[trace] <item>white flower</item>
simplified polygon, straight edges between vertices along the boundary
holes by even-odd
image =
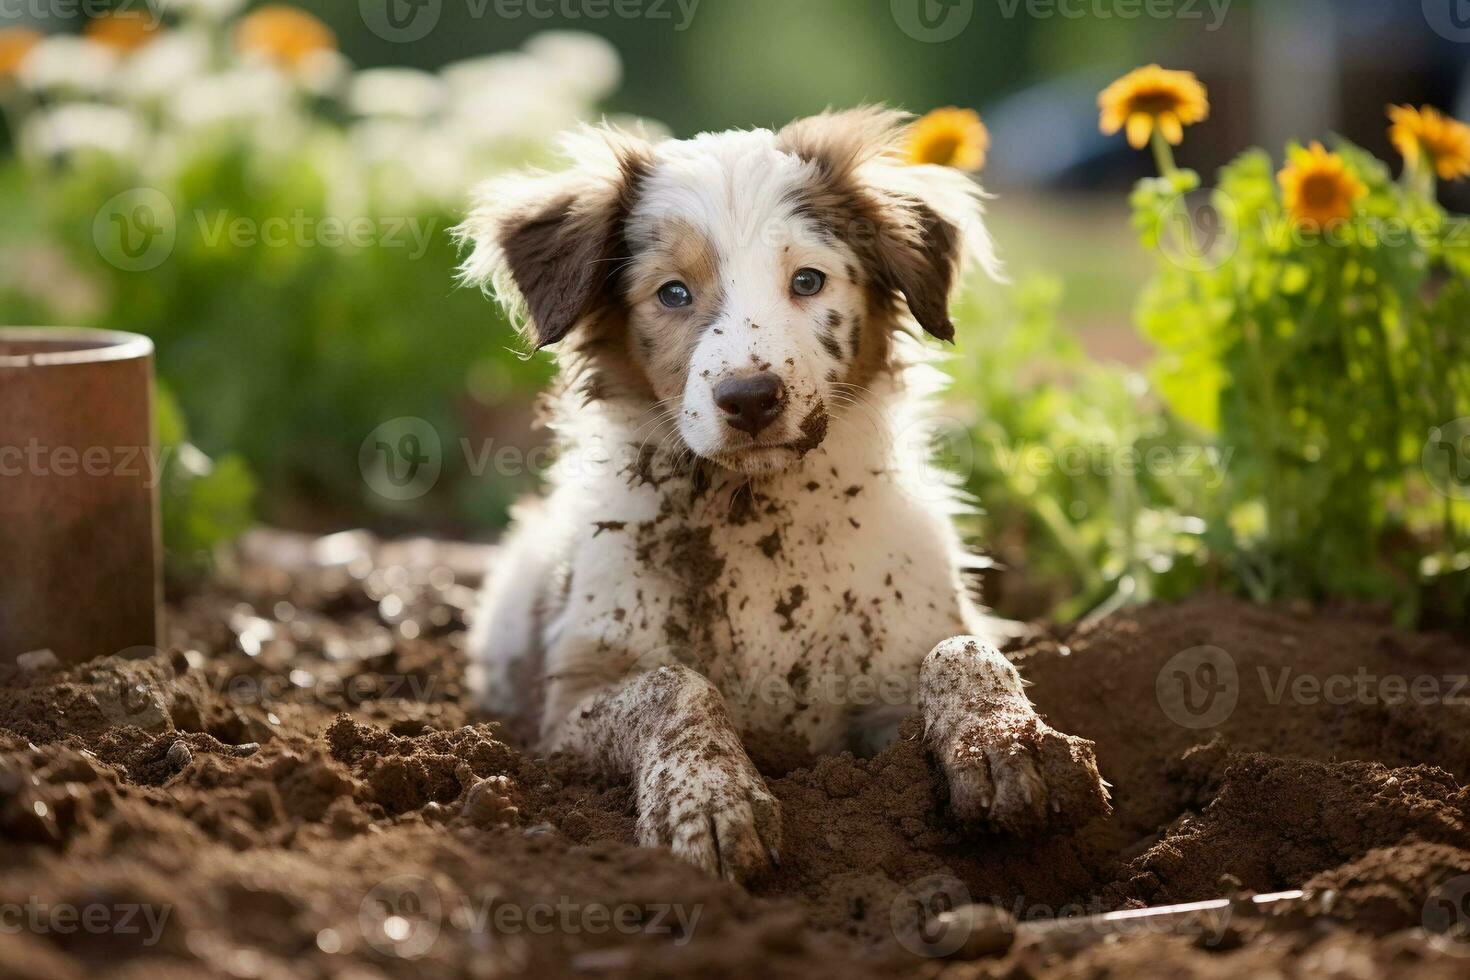
[[[152,0],[158,4],[158,9],[163,12],[176,12],[183,16],[197,16],[214,20],[223,20],[235,15],[244,5],[246,0]]]
[[[197,79],[176,92],[170,104],[170,110],[175,119],[186,127],[203,126],[221,122],[266,120],[286,116],[292,108],[292,89],[287,79],[278,72],[266,66],[245,66]]]
[[[440,74],[455,100],[476,99],[492,99],[520,90],[560,85],[548,63],[519,52],[508,52],[467,59],[452,63],[442,68]]]
[[[476,178],[470,159],[451,130],[439,125],[426,131],[419,138],[417,159],[413,171],[418,191],[426,197],[460,206]]]
[[[590,103],[596,103],[614,92],[622,79],[622,64],[617,50],[605,39],[595,34],[579,31],[547,31],[531,37],[523,46],[526,53],[549,66],[569,91]]]
[[[380,68],[359,71],[352,80],[347,102],[354,113],[366,117],[386,117],[421,118],[429,116],[441,106],[445,98],[445,85],[440,79],[426,72],[408,68]]]
[[[101,94],[109,88],[118,64],[118,55],[108,47],[73,35],[53,34],[40,41],[23,59],[17,72],[23,85],[33,90],[46,92],[57,90],[89,94]]]
[[[162,34],[158,39],[138,50],[121,68],[118,87],[127,96],[144,101],[167,97],[192,83],[206,72],[210,58],[209,37],[200,31],[179,30]]]
[[[334,49],[320,49],[304,55],[294,67],[293,76],[305,90],[315,95],[326,96],[338,94],[346,84],[352,70],[351,62],[340,52]]]
[[[141,154],[146,137],[146,128],[140,116],[132,110],[98,103],[76,102],[40,111],[27,120],[21,133],[21,144],[27,153],[42,158],[58,157],[79,150],[99,150],[122,157],[135,157]]]
[[[453,106],[446,120],[461,137],[472,145],[484,147],[511,140],[546,141],[580,121],[579,106],[568,101],[565,95],[552,88],[527,87],[500,92],[477,99],[458,99]]]
[[[357,155],[367,163],[393,162],[402,159],[406,148],[411,154],[411,143],[422,130],[418,124],[404,119],[368,119],[354,124],[349,129],[349,138]]]
[[[449,121],[462,138],[477,146],[524,138],[545,139],[576,123],[583,114],[583,103],[567,87],[549,63],[522,53],[506,53],[463,61],[446,67],[441,73],[450,92]]]
[[[351,137],[354,157],[378,172],[379,179],[375,181],[380,193],[391,192],[397,197],[392,206],[411,207],[423,199],[458,205],[474,180],[470,158],[461,142],[442,126],[431,126],[399,119],[376,118],[362,121],[352,126]]]
[[[317,49],[304,54],[294,64],[284,65],[266,53],[258,51],[243,52],[239,57],[239,63],[250,70],[268,70],[277,74],[285,81],[312,95],[331,96],[338,94],[348,82],[352,67],[350,62],[343,54],[333,49]]]

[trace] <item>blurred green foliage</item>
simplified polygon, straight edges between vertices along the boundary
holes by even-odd
[[[974,527],[1001,566],[1016,573],[1000,576],[1001,592],[985,597],[1010,615],[1054,614],[1064,619],[1109,612],[1122,604],[1182,596],[1199,587],[1209,572],[1200,517],[1228,465],[1211,442],[1197,439],[1163,409],[1142,376],[1118,366],[1089,360],[1075,339],[1056,323],[1062,288],[1053,278],[1026,279],[1012,290],[982,289],[967,301],[958,318],[967,331],[950,369],[956,380],[951,402],[969,431],[973,458],[959,461],[967,489],[982,509]]]
[[[171,579],[189,579],[209,566],[216,547],[233,540],[251,526],[256,483],[243,459],[237,453],[211,459],[190,442],[187,428],[177,404],[167,387],[159,384],[155,394],[155,418],[163,464],[160,497],[163,539],[166,545],[166,566]]]
[[[954,90],[1000,92],[1043,58],[1054,70],[1128,58],[1149,32],[1017,18],[985,23],[993,59],[973,59],[959,42],[933,45],[902,36],[883,2],[855,13],[846,0],[705,2],[686,42],[664,49],[669,25],[611,21],[599,27],[631,57],[621,93],[617,54],[587,36],[545,35],[522,51],[425,72],[357,72],[334,51],[314,73],[294,74],[231,60],[222,23],[171,23],[178,60],[156,59],[165,83],[138,70],[101,83],[81,77],[35,92],[19,158],[0,164],[0,247],[27,265],[0,280],[0,319],[136,330],[157,341],[170,568],[187,574],[250,521],[252,500],[264,519],[302,526],[470,531],[496,527],[531,476],[476,476],[466,458],[523,435],[530,401],[550,377],[550,359],[520,357],[510,327],[476,291],[455,286],[456,252],[449,235],[474,179],[504,166],[546,161],[552,135],[604,102],[664,110],[677,131],[777,122],[830,105],[879,100],[922,106],[955,101]],[[1340,149],[1369,188],[1361,217],[1415,228],[1414,236],[1327,241],[1290,234],[1268,156],[1253,150],[1223,170],[1213,200],[1225,223],[1203,230],[1188,203],[1205,192],[1189,170],[1140,182],[1131,200],[1135,230],[1159,261],[1137,304],[1137,323],[1159,352],[1148,374],[1093,360],[1059,323],[1126,302],[1134,288],[1126,257],[1051,221],[1086,204],[1023,204],[1000,237],[1069,270],[1070,302],[1055,278],[1027,274],[1015,289],[981,288],[955,314],[963,329],[947,411],[960,417],[958,470],[982,508],[973,529],[1004,568],[997,606],[1011,615],[1087,616],[1217,583],[1257,597],[1350,597],[1390,602],[1407,621],[1428,610],[1463,615],[1470,590],[1469,514],[1425,460],[1426,435],[1470,413],[1470,234],[1427,196],[1391,181],[1385,165],[1346,143]],[[405,501],[378,495],[360,468],[359,448],[385,421],[422,418],[439,437],[446,465],[431,492]],[[350,10],[322,5],[322,15],[358,40],[357,58],[428,63],[479,53],[484,36],[456,29],[452,4],[430,50],[374,42]],[[169,236],[160,262],[134,263],[138,215],[166,211]],[[549,25],[518,19],[497,48]],[[812,36],[828,37],[832,57],[810,57]],[[147,213],[128,195],[151,194]]]
[[[360,211],[370,238],[359,245],[331,240],[328,159],[311,149],[265,160],[257,148],[225,140],[190,162],[167,193],[180,204],[176,243],[169,260],[150,272],[130,272],[101,258],[113,250],[92,241],[94,205],[131,186],[132,174],[97,174],[68,182],[71,203],[60,217],[74,262],[105,290],[108,325],[151,335],[159,346],[159,373],[174,384],[183,412],[211,450],[230,448],[247,458],[263,485],[282,502],[325,501],[338,511],[328,519],[365,520],[391,515],[428,521],[436,511],[466,509],[467,516],[499,524],[507,500],[478,501],[449,474],[435,496],[406,505],[374,496],[358,469],[357,447],[381,422],[404,415],[425,418],[451,447],[464,435],[472,374],[492,378],[492,389],[478,392],[485,402],[525,400],[547,380],[545,361],[521,363],[508,325],[476,290],[456,287],[457,249],[447,232],[458,219],[446,209],[425,204],[399,213],[371,201]],[[231,226],[253,243],[242,246],[230,242]],[[264,239],[273,226],[287,237],[277,245]]]
[[[340,523],[499,524],[518,487],[472,482],[462,469],[450,467],[432,495],[404,503],[374,495],[358,468],[358,446],[379,424],[399,416],[423,417],[439,432],[446,447],[457,447],[477,413],[527,401],[549,376],[545,360],[521,362],[511,329],[477,291],[454,284],[458,252],[447,231],[457,219],[446,209],[424,206],[405,214],[366,208],[374,239],[358,246],[330,242],[327,162],[310,149],[264,160],[257,148],[224,139],[189,160],[173,181],[147,180],[174,204],[176,239],[166,262],[138,272],[113,261],[133,228],[97,222],[98,205],[139,186],[141,176],[113,157],[74,159],[64,174],[53,174],[39,190],[46,239],[60,247],[71,269],[98,297],[82,324],[147,334],[157,342],[157,367],[200,446],[208,453],[236,452],[262,486],[262,517],[327,526]],[[30,297],[4,304],[6,318],[55,323],[59,313]],[[262,234],[274,226],[287,236],[283,243],[241,245],[229,236]]]
[[[1135,228],[1159,255],[1156,275],[1139,299],[1138,322],[1161,350],[1153,375],[1171,410],[1233,454],[1223,490],[1204,513],[1211,549],[1227,566],[1233,580],[1259,601],[1283,596],[1356,598],[1389,603],[1406,622],[1430,612],[1462,620],[1470,590],[1470,503],[1460,498],[1464,479],[1427,455],[1427,444],[1470,412],[1470,224],[1440,208],[1428,193],[1392,179],[1385,163],[1341,139],[1336,149],[1369,190],[1352,219],[1317,230],[1305,229],[1283,208],[1270,156],[1252,149],[1222,171],[1208,211],[1192,213],[1188,198],[1201,183],[1194,172],[1180,171],[1141,182],[1133,196]],[[1214,241],[1205,242],[1196,216],[1216,215]],[[1452,436],[1447,452],[1463,451]]]

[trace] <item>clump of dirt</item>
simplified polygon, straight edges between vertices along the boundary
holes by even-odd
[[[1433,918],[1436,908],[1431,904],[1441,899],[1453,914],[1470,889],[1470,852],[1457,845],[1418,842],[1372,849],[1360,858],[1313,877],[1306,885],[1323,911],[1360,929],[1382,935],[1424,924],[1425,917]]]
[[[1446,635],[1401,633],[1370,617],[1253,607],[1221,596],[1143,609],[1031,641],[1012,653],[1049,725],[1093,739],[1116,810],[1071,831],[1028,840],[975,832],[954,821],[915,722],[876,758],[814,757],[790,734],[750,733],[746,746],[784,808],[782,865],[745,888],[710,879],[662,851],[636,848],[632,790],[565,757],[530,758],[466,704],[458,643],[483,554],[428,542],[388,545],[350,534],[320,541],[254,536],[228,577],[174,603],[169,650],[128,652],[75,667],[0,668],[0,922],[0,959],[8,977],[224,975],[228,977],[795,974],[838,971],[858,977],[934,973],[933,954],[993,957],[951,966],[957,976],[1110,976],[1163,971],[1211,976],[1349,971],[1357,975],[1461,976],[1470,945],[1462,902],[1470,886],[1470,728],[1462,682],[1470,650]],[[1104,942],[1069,917],[1226,896],[1238,901],[1222,913],[1169,933],[1141,928]],[[1023,923],[1007,943],[946,945],[945,908],[971,901],[998,905]],[[1300,888],[1308,893],[1281,912],[1255,908],[1250,894]]]
[[[1271,892],[1296,887],[1313,875],[1355,860],[1370,851],[1409,839],[1452,845],[1467,844],[1466,797],[1451,775],[1431,765],[1391,770],[1378,763],[1344,762],[1335,764],[1251,754],[1231,758],[1216,796],[1200,815],[1188,814],[1175,821],[1161,840],[1128,864],[1118,896],[1152,905],[1192,901],[1216,895],[1220,880],[1228,875],[1250,891]]]

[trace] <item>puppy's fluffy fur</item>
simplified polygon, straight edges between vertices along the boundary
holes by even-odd
[[[657,144],[599,128],[572,138],[567,170],[502,177],[486,184],[461,232],[472,246],[463,274],[495,290],[537,348],[555,344],[561,378],[550,416],[561,447],[545,499],[519,508],[471,635],[472,678],[481,703],[550,750],[568,750],[634,781],[640,837],[727,877],[744,878],[778,855],[780,811],[740,746],[741,729],[793,730],[816,751],[877,748],[917,709],[959,818],[1015,831],[1036,829],[1061,810],[1071,819],[1107,807],[1089,743],[1051,731],[1034,714],[1016,670],[988,641],[991,630],[960,580],[967,559],[951,523],[956,494],[925,460],[924,397],[935,385],[920,337],[954,338],[948,303],[966,265],[996,266],[976,184],[950,169],[904,165],[905,116],[867,108],[801,120],[782,130],[716,133]]]

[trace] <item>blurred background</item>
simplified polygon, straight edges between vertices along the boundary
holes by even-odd
[[[1317,582],[1255,587],[1221,553],[1237,546],[1250,521],[1249,492],[1209,514],[1213,488],[1120,475],[1017,471],[997,449],[1050,439],[1055,445],[1219,447],[1170,411],[1151,384],[1156,345],[1136,326],[1138,302],[1160,259],[1138,242],[1128,189],[1155,171],[1149,154],[1099,132],[1097,92],[1133,67],[1153,62],[1195,72],[1210,90],[1212,115],[1189,131],[1178,162],[1210,181],[1244,149],[1340,135],[1399,167],[1386,135],[1385,105],[1428,103],[1470,117],[1470,17],[1459,0],[292,0],[314,19],[246,18],[263,5],[235,0],[18,0],[0,8],[0,323],[92,325],[145,332],[158,342],[170,470],[168,521],[172,568],[201,566],[218,542],[254,519],[319,532],[364,525],[385,532],[494,537],[507,505],[535,482],[533,397],[550,375],[545,356],[525,359],[486,300],[456,285],[450,233],[475,180],[500,169],[551,160],[554,134],[579,120],[606,116],[680,137],[711,128],[773,126],[829,106],[884,102],[922,113],[943,105],[978,109],[993,137],[981,181],[994,193],[992,223],[1012,285],[977,284],[961,321],[951,411],[964,443],[942,447],[986,506],[977,526],[1004,568],[1025,572],[1025,581],[992,583],[991,596],[1013,613],[1074,615],[1214,583],[1272,594],[1318,592]],[[370,456],[407,438],[437,442],[433,479],[407,487],[376,477]],[[1445,516],[1446,538],[1409,556],[1447,550],[1453,565],[1457,515]],[[1440,201],[1462,213],[1470,204],[1464,185],[1445,184]],[[1209,529],[1229,525],[1237,545],[1214,544]]]

